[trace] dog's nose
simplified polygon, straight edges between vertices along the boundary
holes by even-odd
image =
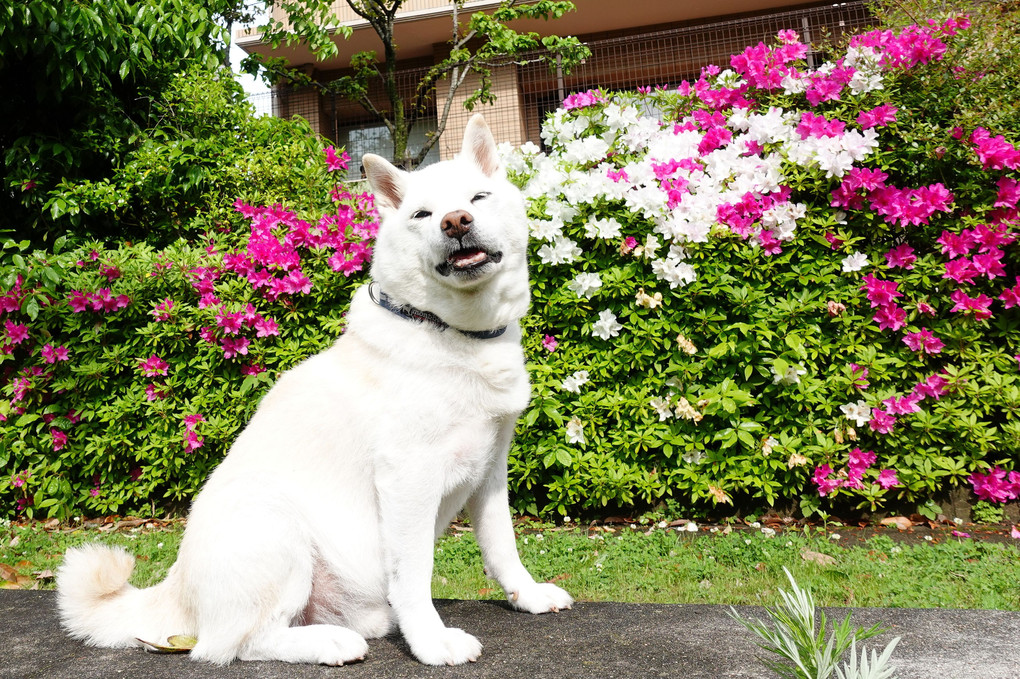
[[[458,210],[446,214],[443,218],[441,228],[446,236],[452,238],[461,238],[470,230],[473,223],[473,216],[464,210]]]

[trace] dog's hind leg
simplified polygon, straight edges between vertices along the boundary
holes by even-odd
[[[334,625],[310,625],[298,627],[290,627],[280,626],[263,630],[247,644],[245,649],[238,657],[243,660],[276,660],[293,663],[310,663],[336,666],[365,658],[369,645],[362,636],[350,629]]]

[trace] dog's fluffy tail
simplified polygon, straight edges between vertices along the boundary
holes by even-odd
[[[66,550],[64,561],[57,574],[58,604],[62,624],[72,636],[94,646],[121,648],[138,646],[138,639],[163,645],[169,636],[177,634],[194,634],[182,609],[182,603],[177,594],[177,583],[173,573],[159,585],[140,590],[128,583],[136,559],[123,549],[96,544]]]

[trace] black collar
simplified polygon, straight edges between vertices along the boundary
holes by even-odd
[[[502,326],[491,330],[477,331],[464,330],[457,328],[453,328],[435,314],[430,312],[421,310],[408,304],[398,305],[385,293],[378,289],[378,284],[373,280],[369,285],[369,295],[373,302],[393,313],[406,319],[421,323],[427,323],[443,331],[450,328],[466,336],[478,339],[492,339],[501,336],[507,330],[507,326]]]

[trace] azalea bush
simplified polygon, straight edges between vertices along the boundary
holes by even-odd
[[[505,164],[526,195],[532,220],[532,312],[523,321],[534,399],[521,421],[509,461],[513,502],[521,512],[569,514],[655,506],[712,513],[779,506],[803,512],[902,507],[932,514],[935,502],[960,485],[994,508],[1020,495],[1018,204],[1020,200],[1020,154],[1009,121],[1019,108],[1008,91],[987,123],[968,102],[989,94],[982,37],[960,17],[854,36],[835,60],[813,70],[804,64],[808,49],[791,30],[733,57],[728,68],[707,67],[696,82],[624,93],[592,91],[571,95],[543,126],[544,151],[532,143],[505,155]],[[217,180],[184,201],[198,207],[156,234],[154,243],[74,244],[59,238],[48,251],[7,240],[0,264],[0,512],[25,516],[91,514],[181,506],[192,498],[279,372],[329,345],[343,330],[343,313],[369,257],[376,224],[371,199],[332,183],[347,159],[331,148],[311,162],[294,145],[255,164],[211,173]],[[109,187],[110,195],[159,197],[144,180],[166,165],[160,181],[174,183],[178,145],[156,144],[144,148]],[[194,131],[231,108],[196,106],[179,124]],[[67,191],[123,216],[98,183]],[[295,174],[272,175],[273,159],[292,158]]]
[[[853,37],[837,59],[811,71],[804,63],[808,48],[794,31],[782,31],[773,45],[758,44],[733,57],[727,69],[707,67],[697,82],[625,93],[592,91],[571,95],[543,127],[544,152],[532,143],[505,158],[529,200],[532,219],[534,303],[526,325],[535,398],[520,430],[510,473],[519,509],[536,513],[672,502],[703,507],[799,505],[804,514],[846,506],[872,510],[892,504],[927,511],[956,486],[968,485],[984,500],[1009,501],[1020,492],[1020,382],[1018,372],[1020,309],[1017,245],[1020,151],[1002,130],[983,127],[970,108],[954,107],[984,76],[967,68],[974,53],[967,16],[895,30],[876,30]]]
[[[237,200],[233,217],[196,242],[183,241],[158,249],[144,243],[105,248],[96,243],[63,251],[61,241],[49,252],[33,251],[25,244],[6,243],[4,292],[0,297],[0,372],[3,386],[0,404],[0,465],[10,473],[0,480],[5,514],[66,516],[74,510],[94,515],[148,507],[152,512],[187,504],[226,451],[277,374],[327,346],[342,332],[348,300],[370,254],[377,223],[371,196],[349,193],[326,175],[346,169],[347,157],[329,148],[319,171],[319,194],[298,210],[280,206],[256,207]]]

